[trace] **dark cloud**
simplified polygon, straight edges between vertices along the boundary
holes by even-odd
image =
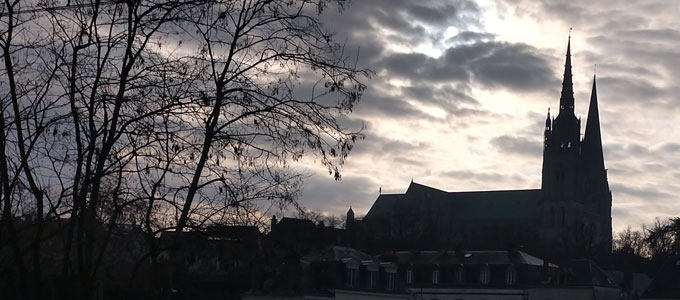
[[[647,155],[651,153],[647,148],[642,145],[633,143],[625,144],[609,143],[603,142],[603,148],[604,154],[606,159],[615,160],[621,160],[630,159],[631,157],[635,157],[639,158]]]
[[[464,84],[437,86],[422,82],[418,82],[411,86],[403,87],[401,89],[403,95],[408,98],[422,103],[433,104],[446,111],[453,114],[459,113],[463,106],[479,106],[479,102],[470,96],[471,90],[468,86]]]
[[[325,14],[324,21],[327,25],[341,36],[347,36],[352,38],[351,42],[364,45],[388,42],[397,43],[408,46],[428,41],[436,40],[439,35],[436,31],[431,33],[422,26],[429,26],[434,30],[444,31],[447,26],[453,25],[467,31],[468,27],[480,27],[481,11],[474,1],[458,0],[442,2],[438,1],[383,0],[372,0],[370,1],[353,1],[349,7],[341,14]]]
[[[642,40],[649,42],[667,42],[676,43],[680,38],[680,31],[674,29],[666,28],[661,28],[657,29],[644,29],[622,30],[614,32],[614,35],[625,39]]]
[[[411,143],[403,141],[395,140],[373,134],[369,128],[366,133],[366,139],[357,144],[355,148],[352,151],[352,155],[371,155],[385,159],[387,156],[400,155],[409,156],[412,152],[416,153],[425,150],[429,145],[425,143]]]
[[[336,181],[330,176],[324,176],[324,174],[316,174],[305,181],[305,187],[302,193],[300,203],[302,206],[312,208],[323,207],[323,210],[334,215],[344,215],[351,205],[355,211],[367,211],[370,206],[377,197],[379,185],[369,177],[353,174],[343,173],[343,177],[341,181]]]
[[[543,147],[539,139],[530,139],[523,137],[504,135],[498,136],[491,139],[490,142],[493,147],[500,152],[504,153],[513,154],[532,157],[533,158],[537,158],[541,157]]]
[[[455,171],[449,171],[441,173],[441,175],[447,177],[460,180],[470,180],[477,181],[485,183],[494,182],[517,181],[523,181],[524,179],[521,175],[517,174],[506,174],[491,172],[481,172],[470,170],[457,170]]]
[[[369,87],[369,89],[362,98],[361,102],[355,107],[355,114],[367,118],[369,121],[377,117],[404,118],[424,118],[427,116],[415,107],[400,97],[392,97],[384,95],[377,91],[373,90]]]
[[[453,44],[462,43],[476,42],[483,41],[487,41],[495,39],[495,34],[482,32],[467,31],[463,31],[458,33],[457,35],[452,37],[447,40],[448,43],[455,43]]]
[[[638,198],[647,201],[651,199],[672,199],[673,195],[660,190],[659,188],[647,186],[643,187],[631,186],[626,184],[618,183],[610,183],[611,190],[615,193],[619,193],[624,194]]]
[[[558,85],[560,81],[551,68],[548,59],[535,48],[524,44],[516,44],[495,42],[480,42],[449,47],[440,58],[434,58],[418,53],[399,53],[385,57],[379,67],[384,70],[383,74],[401,77],[405,79],[412,79],[416,78],[436,82],[461,82],[467,84],[473,80],[477,83],[490,89],[503,88],[516,91],[527,92],[544,91]]]
[[[680,150],[680,143],[674,142],[665,142],[664,144],[658,145],[654,147],[654,151],[661,154],[677,154]]]

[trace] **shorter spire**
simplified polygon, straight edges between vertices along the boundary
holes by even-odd
[[[593,82],[590,102],[586,127],[583,142],[584,153],[587,157],[588,163],[593,167],[604,170],[604,164],[603,151],[600,127],[596,82],[596,76],[594,73],[593,78]]]

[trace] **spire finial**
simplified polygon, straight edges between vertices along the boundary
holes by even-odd
[[[571,32],[573,29],[573,27],[570,27],[569,30],[568,37],[569,41],[571,37]]]
[[[593,76],[595,80],[596,76],[596,66],[598,65],[594,64],[594,74],[593,75],[595,76]]]
[[[570,36],[572,28],[570,28],[569,33],[569,38],[566,51],[566,57],[565,61],[563,82],[562,86],[562,90],[560,100],[560,106],[559,111],[561,115],[564,111],[568,112],[568,115],[573,115],[574,108],[573,87],[571,66]]]

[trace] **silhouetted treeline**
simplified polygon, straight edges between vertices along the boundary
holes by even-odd
[[[268,208],[295,204],[304,175],[289,164],[311,154],[336,180],[340,178],[339,169],[357,140],[363,138],[360,128],[349,129],[342,123],[367,88],[361,81],[373,73],[356,67],[357,57],[350,58],[321,21],[320,14],[327,9],[342,10],[347,0],[266,1],[144,0],[132,1],[66,0],[60,1],[7,1],[0,6],[0,203],[0,299],[117,299],[121,298],[168,299],[173,292],[171,281],[182,273],[173,267],[183,254],[183,233],[199,233],[219,225],[244,225],[261,227],[268,222]],[[205,265],[194,261],[190,252],[185,258],[188,265]],[[237,269],[231,265],[219,270]],[[242,261],[237,268],[248,268]],[[228,237],[210,237],[222,241]]]

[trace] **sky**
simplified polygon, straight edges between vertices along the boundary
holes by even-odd
[[[343,216],[351,205],[357,216],[365,215],[380,193],[404,193],[411,180],[447,191],[526,189],[540,188],[543,131],[548,108],[558,111],[566,47],[570,28],[576,116],[582,118],[582,134],[585,127],[593,76],[596,71],[601,127],[606,167],[613,196],[612,214],[614,232],[652,222],[654,218],[680,215],[680,135],[674,123],[680,119],[680,43],[680,3],[672,1],[587,1],[583,0],[561,1],[504,0],[468,1],[355,0],[341,15],[332,9],[321,18],[348,50],[357,53],[359,65],[373,69],[377,74],[367,82],[369,88],[347,121],[348,127],[364,126],[365,139],[358,142],[342,169],[342,181],[334,181],[324,168],[312,160],[300,167],[310,174],[305,182],[300,200],[301,206]]]

